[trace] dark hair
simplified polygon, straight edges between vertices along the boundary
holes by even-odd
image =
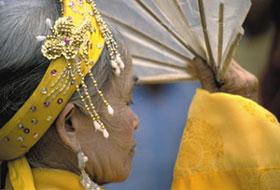
[[[50,18],[54,20],[59,17],[60,8],[59,4],[52,0],[47,1],[33,0],[10,1],[6,0],[0,8],[0,58],[0,127],[2,127],[16,112],[30,96],[41,80],[50,62],[41,55],[41,45],[36,39],[36,35],[46,35],[49,31],[45,23],[46,18]]]

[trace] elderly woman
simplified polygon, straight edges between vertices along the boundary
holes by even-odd
[[[100,16],[93,1],[63,1],[63,3],[53,0],[42,1],[36,0],[5,1],[0,10],[1,33],[0,40],[1,103],[0,160],[4,161],[2,165],[1,186],[6,189],[25,190],[62,189],[60,190],[100,189],[98,185],[125,180],[129,175],[135,144],[133,137],[134,132],[138,125],[138,119],[129,107],[131,99],[133,84],[132,65],[128,54],[119,34],[114,31],[114,37]],[[210,115],[219,122],[210,125],[217,126],[212,134],[209,127],[202,128],[207,125],[193,122],[194,115],[205,119],[213,101],[212,106],[220,106],[216,98],[223,100],[221,105],[226,107],[226,102],[235,102],[234,98],[225,100],[232,95],[220,94],[210,94],[205,91],[199,91],[195,98],[189,115],[193,118],[188,122],[190,131],[184,135],[175,170],[173,189],[225,189],[220,180],[217,176],[202,177],[198,174],[210,171],[207,160],[211,161],[214,171],[221,169],[224,163],[221,159],[223,152],[210,151],[216,147],[223,147],[219,142],[210,146],[205,146],[210,152],[206,153],[206,159],[201,159],[199,149],[194,145],[208,145],[219,127],[226,127],[229,120],[225,121],[222,109],[212,110]],[[203,88],[211,92],[227,92],[255,99],[257,95],[257,80],[234,62],[230,68],[222,86],[217,84],[213,72],[202,62],[197,59],[190,70],[200,79]],[[235,158],[240,161],[244,160],[238,152],[234,154],[228,154],[225,160],[228,166],[232,163],[238,169],[238,162],[234,162]],[[239,189],[238,182],[229,175],[223,185],[231,185],[232,189]],[[206,100],[204,115],[199,108],[202,100]],[[263,112],[252,113],[261,120]],[[238,102],[245,102],[249,100],[238,96]],[[205,132],[199,134],[192,128],[197,128]],[[227,116],[234,107],[231,107],[224,113]],[[249,101],[252,105],[250,109],[254,110],[257,105]],[[244,138],[239,140],[245,141],[250,138],[244,134]],[[240,123],[236,128],[243,127],[245,123]],[[269,156],[266,163],[273,163]],[[255,158],[247,163],[254,163]],[[205,140],[200,134],[207,136]],[[279,124],[273,120],[275,125]],[[210,117],[209,122],[213,121]]]
[[[78,177],[71,173],[81,174],[82,167],[88,159],[86,170],[89,176],[98,184],[121,181],[126,179],[131,169],[131,162],[134,152],[135,143],[133,137],[134,132],[138,124],[138,119],[129,106],[132,96],[133,80],[130,59],[118,33],[115,31],[115,37],[118,41],[118,51],[124,63],[125,67],[119,76],[114,74],[115,68],[110,65],[111,59],[110,55],[111,51],[108,47],[101,48],[99,55],[95,55],[97,62],[86,77],[84,77],[86,88],[80,87],[81,91],[71,94],[71,99],[56,98],[53,102],[45,101],[42,109],[41,105],[30,105],[28,115],[35,113],[42,115],[51,123],[46,133],[40,138],[41,134],[31,127],[41,128],[45,123],[32,115],[29,123],[20,123],[15,131],[22,131],[16,139],[21,145],[22,150],[19,154],[13,152],[12,147],[5,149],[13,141],[12,137],[4,133],[3,129],[10,127],[9,123],[15,116],[38,87],[39,83],[43,81],[49,65],[58,64],[43,57],[41,50],[42,43],[39,38],[52,32],[45,20],[49,18],[54,23],[61,15],[62,4],[54,0],[42,1],[34,0],[8,1],[0,8],[1,38],[1,123],[1,160],[15,159],[24,154],[31,146],[28,141],[28,135],[33,139],[40,139],[38,143],[26,154],[26,158],[32,168],[52,168],[56,170],[46,169],[25,170],[20,170],[18,166],[27,167],[25,159],[9,163],[9,176],[6,183],[6,189],[50,189],[56,188],[69,189],[81,189]],[[94,105],[97,112],[102,121],[92,119],[92,112],[88,112],[88,106],[81,97],[88,94],[91,99],[90,106]],[[103,123],[110,135],[110,138],[104,138],[102,133],[96,132]],[[59,68],[53,68],[50,73],[54,82],[59,75]],[[54,110],[59,109],[59,105],[63,105],[59,114],[48,117]],[[101,44],[92,44],[102,46],[102,40],[101,35],[94,39]],[[93,184],[85,183],[86,188],[95,189]],[[65,6],[65,14],[71,11],[70,7]],[[3,177],[0,183],[5,184]],[[89,75],[94,75],[94,81]],[[112,107],[115,111],[112,116]],[[97,24],[95,30],[99,30]],[[98,83],[98,89],[94,84]],[[42,91],[42,95],[48,92]],[[110,104],[108,108],[107,99]],[[34,182],[31,180],[33,174]],[[83,7],[88,8],[88,4]],[[64,88],[62,84],[59,88]],[[37,95],[37,99],[42,98]],[[52,104],[57,104],[52,108]]]

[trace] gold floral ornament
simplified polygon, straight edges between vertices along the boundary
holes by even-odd
[[[52,34],[48,36],[47,37],[45,42],[43,46],[42,47],[42,52],[45,57],[50,60],[54,60],[62,56],[62,55],[67,59],[74,59],[78,54],[84,41],[88,41],[87,31],[88,32],[94,32],[90,29],[92,28],[89,20],[86,20],[80,27],[76,28],[75,28],[72,17],[62,17],[57,20],[53,28],[51,28]]]

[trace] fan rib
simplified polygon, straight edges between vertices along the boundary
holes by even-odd
[[[186,59],[191,59],[185,56],[187,55],[183,55],[182,52],[179,52],[175,50],[168,46],[167,46],[159,41],[156,40],[134,27],[132,27],[123,22],[122,21],[115,18],[105,13],[103,13],[104,18],[106,18],[112,22],[113,23],[120,26],[122,30],[126,29],[128,31],[132,31],[136,33],[134,34],[138,34],[145,37],[148,40],[155,43],[160,45],[166,49],[167,49],[171,52],[178,55],[178,56],[183,57]]]
[[[177,33],[172,30],[163,22],[161,20],[145,3],[140,0],[136,0],[142,8],[146,10],[154,19],[158,21],[158,23],[162,25],[166,30],[172,34],[175,38],[179,42],[194,55],[198,57],[201,57],[195,52],[196,51],[187,44],[179,37]]]
[[[230,47],[226,58],[225,59],[224,63],[221,68],[221,69],[218,74],[218,78],[217,79],[219,83],[219,80],[223,80],[224,75],[228,67],[231,62],[231,60],[235,50],[236,50],[237,46],[237,45],[240,41],[242,37],[242,33],[238,33],[238,34],[234,40],[233,41],[233,42]]]
[[[223,45],[223,41],[224,35],[223,37],[224,31],[224,3],[221,3],[219,9],[219,26],[218,43],[218,65],[219,69],[220,69],[222,62],[221,64],[222,59]]]
[[[205,43],[207,51],[210,60],[210,64],[214,70],[216,67],[210,43],[210,39],[209,39],[207,26],[205,13],[203,0],[198,0],[199,9],[201,22],[204,36]]]

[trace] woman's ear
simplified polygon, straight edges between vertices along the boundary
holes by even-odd
[[[81,147],[77,137],[77,132],[75,126],[73,126],[73,122],[72,121],[76,114],[75,113],[76,108],[75,107],[73,103],[68,103],[58,117],[55,125],[59,136],[64,144],[68,147],[72,149],[72,151],[76,153],[80,151],[81,149]]]

